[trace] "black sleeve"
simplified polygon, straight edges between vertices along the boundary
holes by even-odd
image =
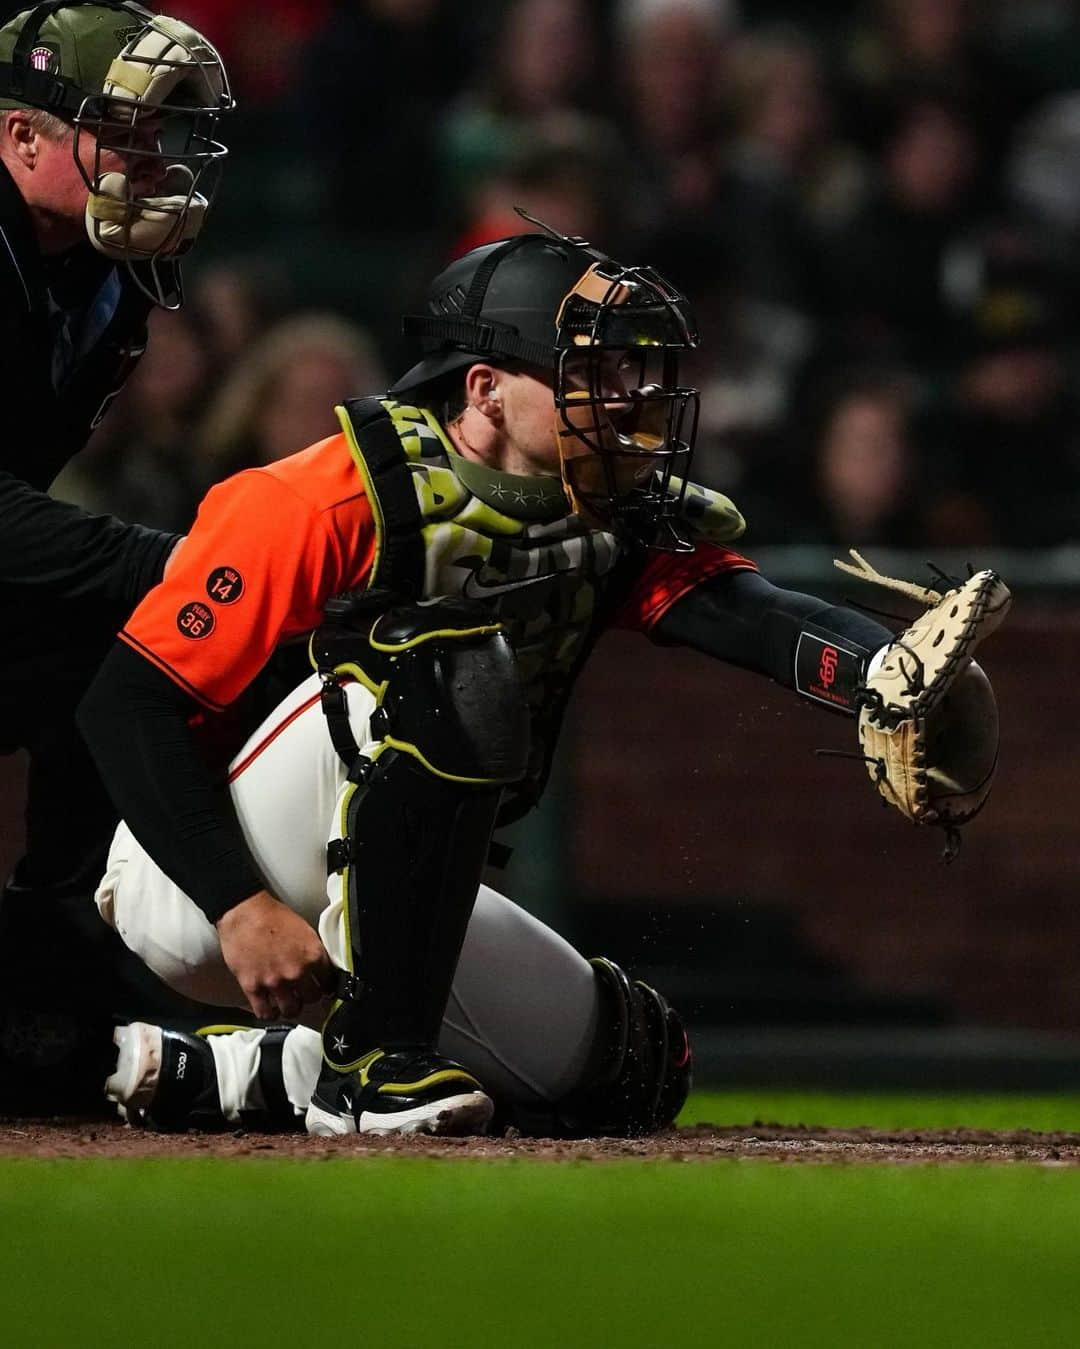
[[[653,636],[662,643],[688,646],[732,664],[762,673],[818,702],[842,711],[854,711],[853,694],[871,655],[892,640],[894,634],[880,623],[850,608],[833,605],[817,597],[777,587],[755,571],[743,570],[716,575],[678,600],[656,625]]]
[[[198,751],[187,721],[199,705],[149,662],[119,641],[112,649],[80,707],[76,718],[114,803],[134,835],[158,865],[214,922],[233,906],[265,886],[251,860],[227,788],[217,783]]]
[[[9,473],[0,471],[0,584],[27,589],[27,603],[95,601],[118,613],[122,622],[146,592],[160,580],[167,557],[180,536],[122,522],[108,515],[91,515],[71,504],[53,499]]]

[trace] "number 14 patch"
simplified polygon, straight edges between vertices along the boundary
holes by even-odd
[[[223,566],[212,571],[206,580],[206,593],[213,602],[222,605],[233,604],[241,598],[245,588],[243,578],[235,568]]]

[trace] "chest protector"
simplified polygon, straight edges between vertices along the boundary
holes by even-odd
[[[529,714],[532,745],[530,768],[504,821],[522,814],[540,796],[572,683],[596,637],[643,567],[647,554],[587,525],[571,512],[552,520],[526,521],[498,508],[472,493],[455,470],[456,452],[431,411],[385,399],[367,398],[347,401],[337,411],[350,451],[365,486],[375,520],[377,550],[368,586],[408,600],[464,599],[482,602],[503,627],[514,651]],[[743,532],[743,518],[725,496],[691,485],[685,497],[687,519],[696,535],[718,543],[730,542]]]

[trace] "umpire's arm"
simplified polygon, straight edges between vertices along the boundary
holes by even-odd
[[[11,591],[25,591],[25,602],[30,606],[97,602],[107,614],[115,614],[118,627],[146,592],[161,579],[167,558],[180,536],[125,523],[109,515],[90,515],[72,504],[56,500],[9,473],[0,471],[0,585]]]

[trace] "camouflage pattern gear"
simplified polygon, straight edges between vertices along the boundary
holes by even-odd
[[[429,600],[459,598],[485,602],[506,630],[515,653],[531,721],[533,758],[521,796],[531,802],[540,794],[571,685],[609,610],[604,598],[623,589],[641,563],[642,552],[628,548],[611,533],[592,529],[563,503],[561,517],[540,521],[524,518],[535,503],[514,500],[517,490],[527,497],[534,479],[491,474],[488,501],[468,489],[456,467],[463,462],[431,411],[385,398],[350,401],[338,409],[339,420],[370,499],[376,523],[377,551],[369,584],[405,598]],[[721,544],[737,539],[746,525],[727,497],[691,484],[687,489],[687,523],[699,537]]]
[[[72,5],[46,17],[37,31],[30,68],[69,80],[83,94],[102,94],[110,67],[122,48],[145,27],[145,23],[112,7],[91,5]],[[11,65],[17,41],[33,7],[28,7],[6,22],[0,30],[0,63]],[[24,106],[37,106],[31,92],[24,98],[0,97],[0,110]]]

